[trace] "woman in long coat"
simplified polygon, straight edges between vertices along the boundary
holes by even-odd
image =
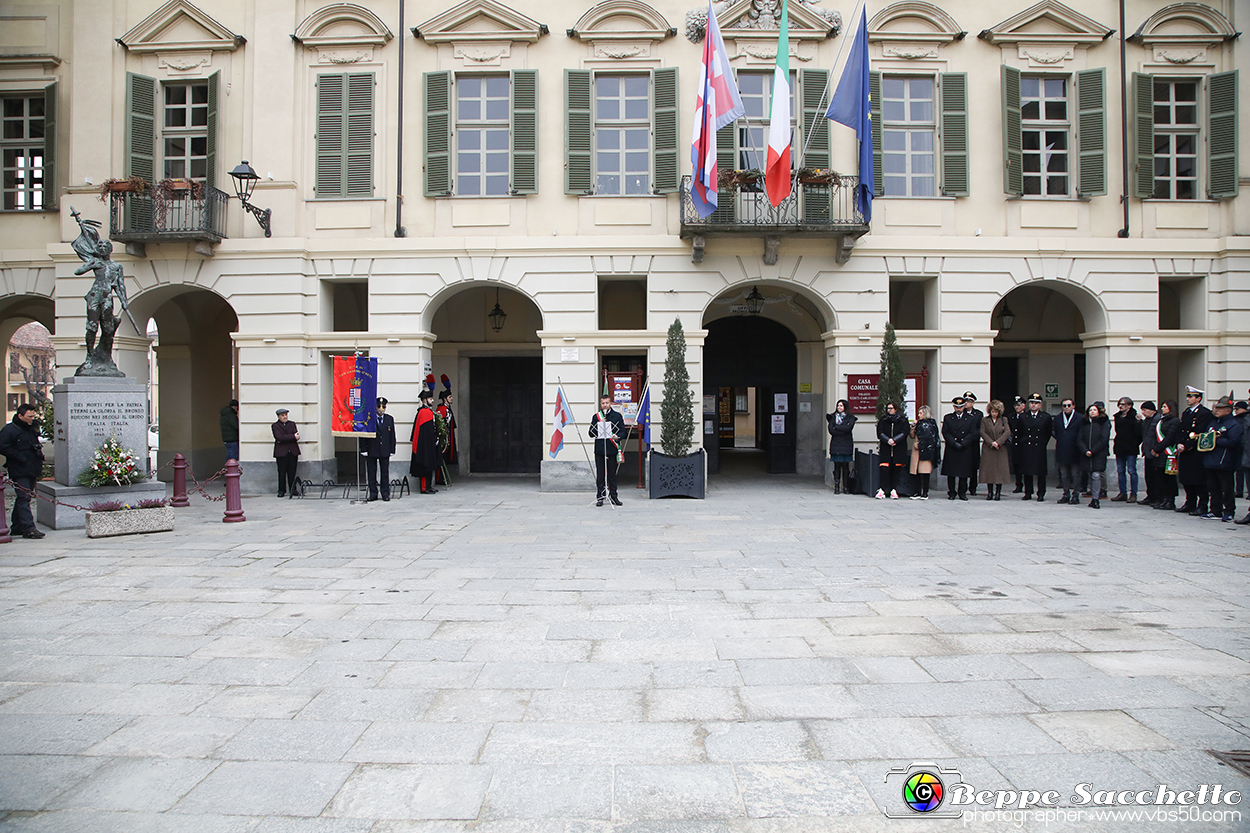
[[[1004,406],[1000,400],[992,400],[987,407],[988,412],[981,422],[981,435],[982,445],[979,470],[980,482],[986,484],[987,488],[986,500],[1001,500],[1002,485],[1011,479],[1010,462],[1010,450],[1011,430],[1008,420],[1003,414]]]
[[[841,398],[835,405],[835,412],[826,415],[830,436],[829,453],[833,468],[834,494],[849,493],[850,465],[853,460],[854,448],[853,429],[858,417],[849,412],[849,402]]]
[[[907,438],[910,431],[910,424],[906,417],[899,412],[896,403],[890,402],[885,405],[886,414],[877,424],[877,432],[879,444],[880,487],[875,496],[878,500],[887,497],[897,500],[896,480],[907,463]]]
[[[940,433],[936,422],[932,417],[932,412],[928,405],[919,407],[917,420],[910,433],[914,441],[911,455],[910,472],[919,478],[920,494],[912,495],[912,499],[928,500],[930,477],[940,459]]]
[[[1105,404],[1101,401],[1097,401],[1090,406],[1078,433],[1077,443],[1081,458],[1082,470],[1090,473],[1090,488],[1092,499],[1089,504],[1089,508],[1100,509],[1099,496],[1102,487],[1110,449],[1111,425],[1105,411]]]
[[[1179,491],[1179,485],[1175,471],[1167,473],[1168,448],[1174,450],[1181,437],[1181,424],[1177,414],[1178,406],[1176,401],[1170,399],[1161,403],[1159,420],[1154,427],[1156,441],[1147,460],[1147,465],[1157,466],[1159,471],[1158,480],[1161,490],[1160,500],[1155,508],[1161,510],[1176,510],[1175,501]]]

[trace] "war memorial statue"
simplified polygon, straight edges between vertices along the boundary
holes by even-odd
[[[99,235],[100,221],[81,218],[78,212],[71,207],[71,214],[79,225],[80,233],[70,245],[84,263],[74,272],[77,276],[93,271],[96,278],[86,295],[86,360],[75,370],[75,376],[120,377],[126,375],[115,365],[112,355],[114,336],[121,319],[114,311],[113,294],[117,296],[122,310],[130,320],[136,331],[141,333],[129,310],[122,266],[111,259],[112,243]]]

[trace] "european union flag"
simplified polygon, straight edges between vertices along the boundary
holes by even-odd
[[[640,402],[636,423],[641,427],[643,440],[649,445],[651,444],[651,427],[650,412],[649,385],[645,388],[643,396]]]
[[[849,56],[825,117],[855,129],[859,143],[859,185],[857,191],[857,206],[865,222],[870,222],[874,184],[873,145],[871,115],[869,55],[867,37],[866,6],[860,24],[852,42]]]

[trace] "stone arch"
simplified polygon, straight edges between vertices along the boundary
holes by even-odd
[[[836,313],[823,297],[798,284],[782,280],[763,279],[742,281],[729,284],[718,294],[709,298],[701,313],[701,324],[705,327],[713,321],[738,314],[732,309],[746,303],[746,297],[757,287],[765,297],[764,309],[759,315],[778,321],[791,330],[799,341],[818,341],[823,333],[836,328]]]
[[[886,7],[873,16],[868,25],[870,41],[895,40],[947,42],[963,38],[966,34],[950,14],[934,5],[923,0],[902,0]]]
[[[339,3],[320,8],[308,15],[298,26],[292,37],[299,43],[314,47],[355,46],[367,45],[382,46],[394,36],[378,15],[361,6],[348,3]]]
[[[509,341],[511,336],[521,332],[515,328],[523,326],[519,316],[515,322],[506,302],[510,296],[518,302],[528,302],[532,310],[522,304],[519,308],[527,311],[526,319],[531,326],[524,341],[537,341],[536,333],[543,328],[543,311],[536,298],[517,285],[503,281],[491,280],[474,280],[449,284],[430,296],[422,316],[422,326],[427,332],[438,333],[436,322],[447,303],[457,297],[480,289],[491,300],[484,309],[480,320],[484,322],[495,301],[496,289],[499,293],[501,306],[508,315],[504,330],[496,337],[487,338],[484,332],[482,339],[467,339],[471,341]],[[462,303],[466,303],[468,299],[462,299]]]
[[[209,288],[186,284],[165,284],[140,291],[131,300],[130,309],[143,327],[149,319],[156,320],[158,339],[150,357],[153,417],[160,421],[158,466],[165,466],[177,452],[184,454],[197,478],[209,477],[225,463],[225,452],[220,433],[219,412],[236,394],[234,333],[239,330],[238,315],[228,299]],[[160,473],[163,480],[170,476],[167,467]]]
[[[640,0],[606,0],[585,12],[569,32],[583,41],[625,40],[661,40],[675,33],[666,18],[658,11]]]
[[[0,343],[7,344],[8,340],[17,328],[32,321],[37,321],[55,335],[55,301],[47,296],[32,294],[21,294],[0,297],[0,336],[4,337]]]
[[[1070,282],[1042,278],[1016,284],[1000,295],[991,310],[987,329],[999,330],[999,319],[1004,303],[1010,295],[1024,288],[1039,288],[1051,290],[1071,302],[1079,312],[1083,320],[1085,332],[1100,332],[1108,329],[1108,312],[1098,296],[1084,287]]]
[[[1164,7],[1145,20],[1129,39],[1146,45],[1172,43],[1217,42],[1236,38],[1238,34],[1226,17],[1219,11],[1205,4],[1193,2],[1181,2]]]

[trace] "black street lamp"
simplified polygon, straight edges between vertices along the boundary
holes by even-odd
[[[493,331],[497,333],[503,329],[507,316],[500,306],[499,301],[499,290],[497,287],[496,300],[493,310],[487,315]]]
[[[1010,307],[1004,304],[1003,309],[1000,315],[1000,329],[1005,332],[1011,330],[1014,323],[1015,316],[1010,309]]]
[[[747,310],[750,315],[757,315],[761,313],[765,302],[764,296],[758,292],[758,288],[754,286],[751,293],[745,297]]]
[[[248,163],[246,159],[229,173],[235,182],[236,194],[243,208],[254,215],[260,225],[264,230],[266,237],[271,237],[270,219],[271,209],[260,209],[250,203],[249,199],[260,177]]]

